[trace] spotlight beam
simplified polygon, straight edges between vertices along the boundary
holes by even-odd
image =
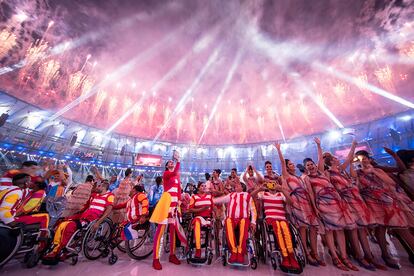
[[[285,53],[283,57],[281,57],[279,51],[280,45],[275,43],[266,37],[262,35],[255,29],[251,28],[247,30],[251,33],[250,39],[255,47],[260,50],[260,52],[270,58],[274,64],[282,68],[284,72],[291,76],[288,71],[287,65],[289,61],[297,59],[297,56],[295,56],[293,51],[291,51],[284,49]],[[305,92],[307,93],[310,97],[329,118],[340,128],[344,128],[344,126],[335,116],[323,102],[317,99],[317,98],[311,89],[300,80],[297,78],[293,78],[294,82]],[[307,57],[309,53],[302,49],[298,49],[299,55],[303,57]],[[293,44],[293,49],[297,49],[297,45]]]
[[[151,89],[151,93],[157,93],[164,84],[184,68],[187,64],[190,58],[194,53],[198,53],[205,49],[210,45],[214,38],[218,33],[219,28],[214,28],[212,33],[204,36],[194,44],[192,50],[185,55],[156,83]],[[109,134],[127,118],[138,108],[142,105],[146,97],[144,96],[135,103],[133,108],[128,110],[123,116],[116,121],[105,133],[105,136]]]
[[[171,43],[174,37],[184,29],[184,27],[188,25],[188,21],[187,23],[180,26],[176,31],[169,34],[150,48],[149,48],[142,52],[127,63],[123,65],[107,78],[92,87],[90,91],[80,96],[76,99],[60,110],[52,116],[49,120],[54,120],[56,119],[68,111],[75,107],[88,98],[92,96],[98,92],[100,88],[104,87],[115,81],[117,81],[121,78],[127,74],[138,65],[143,63],[147,61],[157,54],[159,49],[161,50]]]
[[[184,109],[185,105],[194,91],[196,90],[202,79],[206,74],[217,59],[221,50],[223,43],[221,43],[213,52],[209,57],[207,62],[202,68],[200,72],[191,85],[186,91],[175,108],[170,116],[161,128],[160,130],[154,138],[152,143],[155,143],[160,137],[170,124],[173,118],[177,115]]]
[[[87,33],[78,38],[74,40],[60,43],[50,49],[49,54],[44,53],[41,57],[40,60],[57,55],[62,54],[70,50],[75,49],[87,43],[87,42],[96,40],[110,31],[106,26],[105,28],[101,28],[96,31]],[[148,19],[146,14],[138,13],[128,18],[126,18],[117,23],[113,25],[111,29],[114,30],[117,28],[122,28],[126,27],[130,25],[134,22],[140,20],[144,20]],[[0,68],[0,75],[2,75],[24,67],[27,63],[25,59],[18,61],[18,63]],[[164,11],[151,15],[151,17],[159,16]]]
[[[240,61],[244,53],[244,48],[240,48],[237,53],[230,69],[228,73],[222,88],[217,98],[209,115],[207,123],[204,128],[200,137],[198,141],[198,145],[201,142],[208,128],[210,123],[214,116],[224,94],[227,90],[233,78],[234,74],[240,63]]]
[[[388,92],[369,83],[362,83],[356,78],[344,73],[324,65],[318,62],[313,62],[312,67],[323,73],[330,75],[354,85],[365,89],[373,93],[381,96],[398,103],[408,107],[414,110],[414,103]]]

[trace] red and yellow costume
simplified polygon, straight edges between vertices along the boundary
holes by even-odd
[[[0,191],[0,220],[7,224],[14,222],[18,222],[26,224],[40,224],[40,228],[47,228],[48,226],[49,218],[48,214],[28,214],[33,211],[37,211],[43,198],[40,191],[37,195],[28,194],[27,190],[20,188],[16,186],[7,186],[9,187]]]
[[[135,224],[138,223],[140,218],[149,214],[149,207],[148,209],[149,203],[146,194],[142,192],[138,192],[140,193],[135,194],[131,199],[126,202],[114,206],[114,210],[116,210],[126,208],[126,213],[127,221],[131,223],[131,224]]]
[[[181,195],[180,176],[179,175],[180,163],[177,162],[173,171],[166,170],[163,175],[163,180],[164,192],[156,206],[150,219],[150,222],[158,224],[158,225],[154,239],[153,256],[153,260],[159,260],[162,246],[162,240],[167,224],[169,225],[170,241],[170,257],[175,256],[176,234],[185,247],[187,245],[186,242],[185,234],[179,222],[178,215],[178,210],[179,198]]]
[[[256,224],[257,213],[252,197],[246,192],[233,192],[223,197],[213,199],[214,204],[227,203],[227,217],[225,221],[226,237],[231,254],[229,261],[231,263],[235,262],[244,263],[244,258],[246,254],[247,245],[246,245],[250,223]],[[238,226],[239,230],[239,235],[238,244],[236,241],[235,230]]]
[[[75,215],[60,223],[57,226],[53,242],[54,248],[52,252],[48,254],[45,258],[54,258],[67,244],[72,236],[78,228],[77,220],[82,227],[99,218],[103,215],[105,211],[108,206],[112,206],[114,201],[114,196],[111,192],[107,192],[103,194],[98,194],[96,193],[92,194],[86,206],[87,208],[83,213]]]
[[[299,271],[300,267],[295,257],[292,239],[287,219],[286,218],[286,212],[285,207],[286,197],[280,192],[273,193],[267,192],[260,192],[257,197],[262,200],[264,209],[265,219],[267,224],[272,226],[273,230],[283,258],[281,265],[282,266],[287,269],[295,269]]]
[[[211,194],[196,195],[191,196],[190,204],[189,209],[197,208],[195,209],[204,208],[209,208],[195,213],[195,217],[192,222],[194,229],[194,236],[196,248],[196,257],[199,258],[201,257],[201,226],[210,226],[211,224],[210,217],[211,219],[213,208],[213,202]]]

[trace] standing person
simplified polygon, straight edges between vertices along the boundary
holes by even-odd
[[[353,270],[358,272],[358,269],[348,260],[346,250],[345,236],[343,230],[346,229],[352,229],[356,227],[356,225],[347,205],[343,200],[328,178],[323,174],[324,168],[324,163],[322,155],[322,150],[319,139],[315,137],[315,141],[318,151],[318,166],[309,158],[304,159],[303,163],[308,173],[308,177],[307,180],[315,195],[315,205],[318,209],[321,219],[325,226],[325,236],[329,251],[332,257],[333,264],[338,268],[345,271]],[[340,255],[338,255],[335,246],[335,239],[338,246]],[[311,257],[318,258],[317,256],[313,256]]]
[[[289,190],[291,199],[290,212],[292,221],[299,230],[302,242],[305,248],[308,262],[314,266],[323,265],[325,264],[318,259],[311,256],[317,256],[317,232],[321,225],[319,218],[318,220],[319,213],[315,205],[315,201],[313,191],[310,187],[306,186],[305,181],[300,177],[296,175],[295,164],[288,159],[284,159],[281,149],[281,145],[278,143],[275,144],[281,164],[282,170],[282,177],[286,182],[287,187]],[[308,248],[307,233],[309,230],[310,252]]]
[[[265,171],[264,180],[265,184],[269,182],[273,182],[275,185],[277,184],[281,185],[282,183],[280,177],[277,173],[273,171],[272,163],[270,161],[266,161],[265,164]]]
[[[253,165],[248,165],[245,172],[243,176],[243,180],[247,187],[247,192],[250,192],[257,188],[258,184],[263,182],[263,176],[257,171]]]
[[[62,214],[62,217],[67,217],[71,216],[80,211],[90,198],[95,181],[93,175],[88,175],[85,180],[85,183],[83,183],[77,186],[73,192],[67,198],[65,209]]]
[[[153,258],[153,268],[160,271],[163,267],[159,261],[162,247],[162,241],[166,227],[169,226],[170,242],[170,251],[169,262],[177,265],[182,264],[175,254],[176,240],[176,235],[186,247],[186,240],[178,218],[178,214],[179,198],[181,194],[180,176],[179,172],[180,168],[180,164],[178,156],[174,156],[176,163],[172,160],[168,161],[165,166],[163,177],[164,192],[155,208],[149,222],[158,224],[154,239]]]
[[[393,180],[382,170],[378,168],[374,168],[371,162],[368,152],[362,150],[355,153],[360,163],[361,169],[357,170],[357,174],[360,185],[361,194],[375,218],[377,225],[375,229],[375,235],[382,252],[382,257],[386,265],[391,268],[399,269],[400,265],[391,255],[388,250],[388,243],[386,239],[386,232],[388,228],[395,228],[394,231],[412,248],[414,248],[414,238],[407,227],[414,227],[410,218],[413,214],[406,204],[396,195],[394,190],[395,184]]]
[[[351,238],[350,242],[355,256],[355,258],[359,265],[369,270],[381,269],[385,269],[385,267],[376,262],[374,258],[368,242],[367,234],[367,227],[374,225],[375,221],[374,217],[362,197],[358,187],[352,180],[345,171],[352,161],[357,143],[353,141],[351,148],[345,161],[341,164],[338,158],[330,154],[324,154],[324,163],[328,168],[325,172],[325,174],[330,180],[348,206],[352,216],[358,227],[347,231],[349,232]],[[361,250],[360,243],[365,254],[365,258]]]
[[[152,213],[153,210],[160,199],[163,192],[164,192],[164,188],[162,184],[162,180],[163,180],[161,176],[157,176],[155,180],[155,185],[152,185],[150,189],[149,198],[148,196],[149,202],[150,213]]]
[[[237,174],[237,170],[238,169],[235,168],[231,169],[231,173],[227,180],[226,181],[224,187],[225,193],[230,193],[234,191],[236,186],[240,185],[240,180],[238,175]]]
[[[224,187],[223,182],[220,177],[221,173],[221,170],[219,169],[214,169],[212,175],[211,179],[210,179],[206,182],[206,186],[207,192],[209,192],[214,196],[219,196],[224,194]]]
[[[114,205],[117,205],[127,201],[129,199],[129,195],[133,185],[132,173],[132,169],[128,167],[125,171],[125,177],[120,183],[118,187],[114,190],[113,189],[113,193],[115,197]],[[114,210],[112,213],[112,219],[114,223],[120,223],[124,221],[125,219],[126,213],[125,209],[117,209],[119,210]]]

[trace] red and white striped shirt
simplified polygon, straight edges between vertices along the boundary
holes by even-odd
[[[224,203],[228,203],[226,209],[227,207],[227,217],[232,219],[236,219],[247,218],[251,217],[251,223],[254,224],[256,223],[257,214],[256,210],[255,205],[249,193],[245,192],[233,192],[225,196],[218,198],[214,198],[213,201],[216,204]]]
[[[258,194],[258,198],[263,200],[263,205],[265,214],[265,218],[270,218],[278,220],[286,220],[286,214],[285,205],[286,197],[280,192],[278,192],[274,194],[267,192],[261,192]]]
[[[205,194],[202,196],[196,194],[191,197],[189,209],[195,208],[199,208],[208,207],[209,209],[199,212],[194,215],[198,216],[207,217],[211,217],[212,213],[213,202],[212,197],[210,194]]]
[[[96,194],[91,195],[89,206],[88,210],[94,210],[99,214],[103,214],[106,208],[107,207],[113,205],[114,199],[114,195],[110,192],[106,192],[108,193],[100,194]]]
[[[129,222],[135,222],[143,215],[144,215],[148,214],[148,205],[149,205],[147,197],[144,193],[137,193],[128,201],[126,207],[127,213],[127,217]]]

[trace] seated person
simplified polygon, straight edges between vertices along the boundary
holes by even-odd
[[[190,200],[189,212],[194,213],[194,218],[192,222],[194,229],[194,236],[196,247],[195,258],[201,258],[201,226],[211,225],[209,220],[212,216],[213,206],[212,196],[206,193],[206,184],[202,183],[199,187],[198,194],[193,195]]]
[[[47,213],[39,214],[30,214],[33,212],[37,212],[43,198],[45,192],[39,192],[38,188],[44,188],[45,184],[42,182],[35,184],[30,183],[31,176],[22,172],[21,174],[16,174],[12,179],[12,186],[8,186],[8,188],[0,191],[0,221],[11,226],[16,226],[19,222],[27,225],[34,224],[39,224],[41,229],[45,229],[48,227],[49,217]],[[31,194],[28,196],[27,186],[31,187],[35,187]],[[44,249],[47,243],[41,243],[38,249],[40,251]],[[41,235],[45,236],[49,232],[43,231]]]
[[[28,190],[29,188],[28,194],[17,211],[16,210],[16,215],[19,216],[27,214],[35,213],[39,212],[42,203],[45,197],[46,193],[45,193],[47,186],[45,182],[43,181],[38,181],[34,182],[30,182],[28,185]]]
[[[126,208],[126,214],[127,220],[122,224],[126,225],[129,221],[132,225],[137,224],[142,224],[146,222],[148,218],[149,214],[149,202],[145,193],[144,192],[144,188],[140,185],[135,185],[131,190],[129,195],[130,199],[123,203],[117,205],[112,208],[115,210],[117,210]]]
[[[68,218],[57,225],[53,242],[54,247],[51,252],[44,256],[44,259],[54,260],[58,255],[66,246],[72,236],[78,228],[87,226],[92,221],[96,220],[92,230],[96,230],[103,221],[111,212],[114,200],[114,196],[110,191],[108,193],[109,183],[103,182],[95,186],[88,202],[80,213]],[[66,256],[62,256],[63,260]]]
[[[294,255],[293,244],[288,223],[286,216],[286,209],[285,205],[291,203],[291,199],[288,190],[281,185],[268,182],[267,184],[257,188],[256,190],[252,192],[252,197],[257,194],[257,198],[263,202],[263,206],[266,223],[272,226],[278,244],[282,254],[282,258],[281,268],[288,270],[299,270],[301,269]]]
[[[247,242],[249,226],[250,226],[252,232],[255,232],[257,215],[255,206],[252,198],[249,193],[243,191],[241,184],[235,186],[235,191],[222,197],[212,199],[215,204],[227,203],[227,216],[225,221],[226,235],[227,240],[230,251],[229,263],[244,263],[244,260],[247,253],[247,247],[246,242]],[[236,243],[235,230],[237,226],[239,229],[238,243]],[[251,218],[251,223],[250,225],[249,218]]]

